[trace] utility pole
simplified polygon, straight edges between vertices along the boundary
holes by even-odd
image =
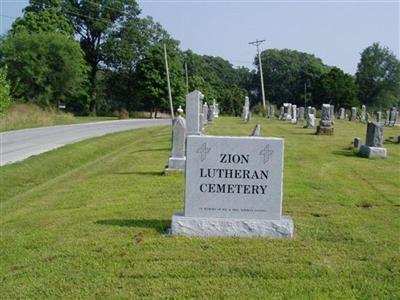
[[[307,105],[306,107],[307,99],[307,85],[305,82],[304,87],[304,104],[305,102],[304,106],[306,109]]]
[[[187,94],[189,94],[189,85],[188,74],[187,63],[185,60],[185,72],[186,84]]]
[[[259,45],[264,42],[266,41],[264,40],[260,40],[256,39],[256,41],[250,42],[248,43],[257,47],[258,58],[259,62],[259,67],[261,83],[262,96],[263,108],[266,109],[265,94],[264,88],[263,73],[262,68],[261,57],[259,49]]]
[[[167,54],[166,45],[164,42],[164,52],[165,62],[167,78],[168,91],[170,104],[171,116],[172,120],[174,120],[174,111],[173,107],[172,98],[170,82],[169,72],[168,61]]]

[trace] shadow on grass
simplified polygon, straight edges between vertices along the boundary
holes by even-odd
[[[164,151],[171,151],[171,148],[156,148],[152,149],[143,149],[130,152],[132,153],[148,152]]]
[[[131,172],[117,172],[113,174],[118,175],[132,175],[149,176],[162,176],[164,175],[164,171],[148,171],[138,172],[133,171]]]
[[[108,219],[104,220],[99,220],[95,222],[95,224],[102,225],[107,225],[123,227],[147,228],[151,229],[155,229],[158,233],[163,234],[165,234],[170,226],[171,221],[169,220],[159,220],[151,219],[147,220],[143,219],[138,220],[130,219]]]
[[[316,133],[314,132],[297,132],[293,134],[300,135],[314,135],[315,137]]]
[[[337,150],[332,152],[334,155],[338,155],[348,157],[358,157],[357,153],[356,153],[351,150]]]

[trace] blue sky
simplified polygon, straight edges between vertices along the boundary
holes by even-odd
[[[149,15],[164,26],[174,38],[180,40],[182,49],[191,49],[197,53],[223,57],[235,65],[244,65],[251,68],[256,51],[255,47],[247,43],[257,38],[267,40],[261,48],[293,49],[314,54],[322,59],[325,64],[338,66],[348,73],[354,74],[360,58],[360,52],[374,42],[379,42],[383,45],[388,46],[399,58],[400,14],[400,1],[316,1],[312,0],[304,1],[287,0],[279,1],[254,0],[244,1],[228,1],[224,0],[214,1],[144,0],[139,2],[143,15]],[[0,0],[0,14],[15,17],[19,16],[23,7],[27,5],[28,0]],[[4,33],[9,29],[13,20],[1,15],[0,32]]]

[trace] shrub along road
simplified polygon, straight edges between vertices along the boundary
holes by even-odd
[[[171,120],[161,119],[157,120],[153,119],[133,119],[129,120],[122,120],[70,125],[43,127],[14,131],[4,132],[0,134],[1,145],[0,150],[0,166],[25,159],[31,156],[39,154],[65,145],[89,138],[115,132],[123,131],[133,129],[158,126],[171,124]]]

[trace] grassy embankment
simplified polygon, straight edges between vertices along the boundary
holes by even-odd
[[[12,106],[6,113],[0,116],[0,132],[4,131],[38,127],[44,126],[61,125],[74,124],[110,120],[116,120],[116,117],[76,117],[70,113],[57,112],[53,110],[44,110],[35,105],[23,104],[18,104]]]
[[[3,298],[218,298],[244,299],[305,298],[322,299],[331,298],[354,299],[400,299],[400,146],[387,141],[388,159],[370,160],[355,156],[349,146],[355,135],[365,139],[365,124],[336,121],[335,136],[314,136],[314,130],[279,121],[254,118],[252,124],[245,124],[238,118],[222,118],[206,131],[216,135],[249,135],[256,121],[262,125],[262,136],[285,137],[284,213],[294,218],[296,238],[292,240],[247,239],[243,238],[190,238],[165,236],[172,214],[183,209],[183,175],[161,176],[170,152],[170,129],[166,127],[145,129],[114,134],[67,146],[0,169],[1,203],[0,291]],[[399,135],[399,129],[385,127],[385,137]]]

